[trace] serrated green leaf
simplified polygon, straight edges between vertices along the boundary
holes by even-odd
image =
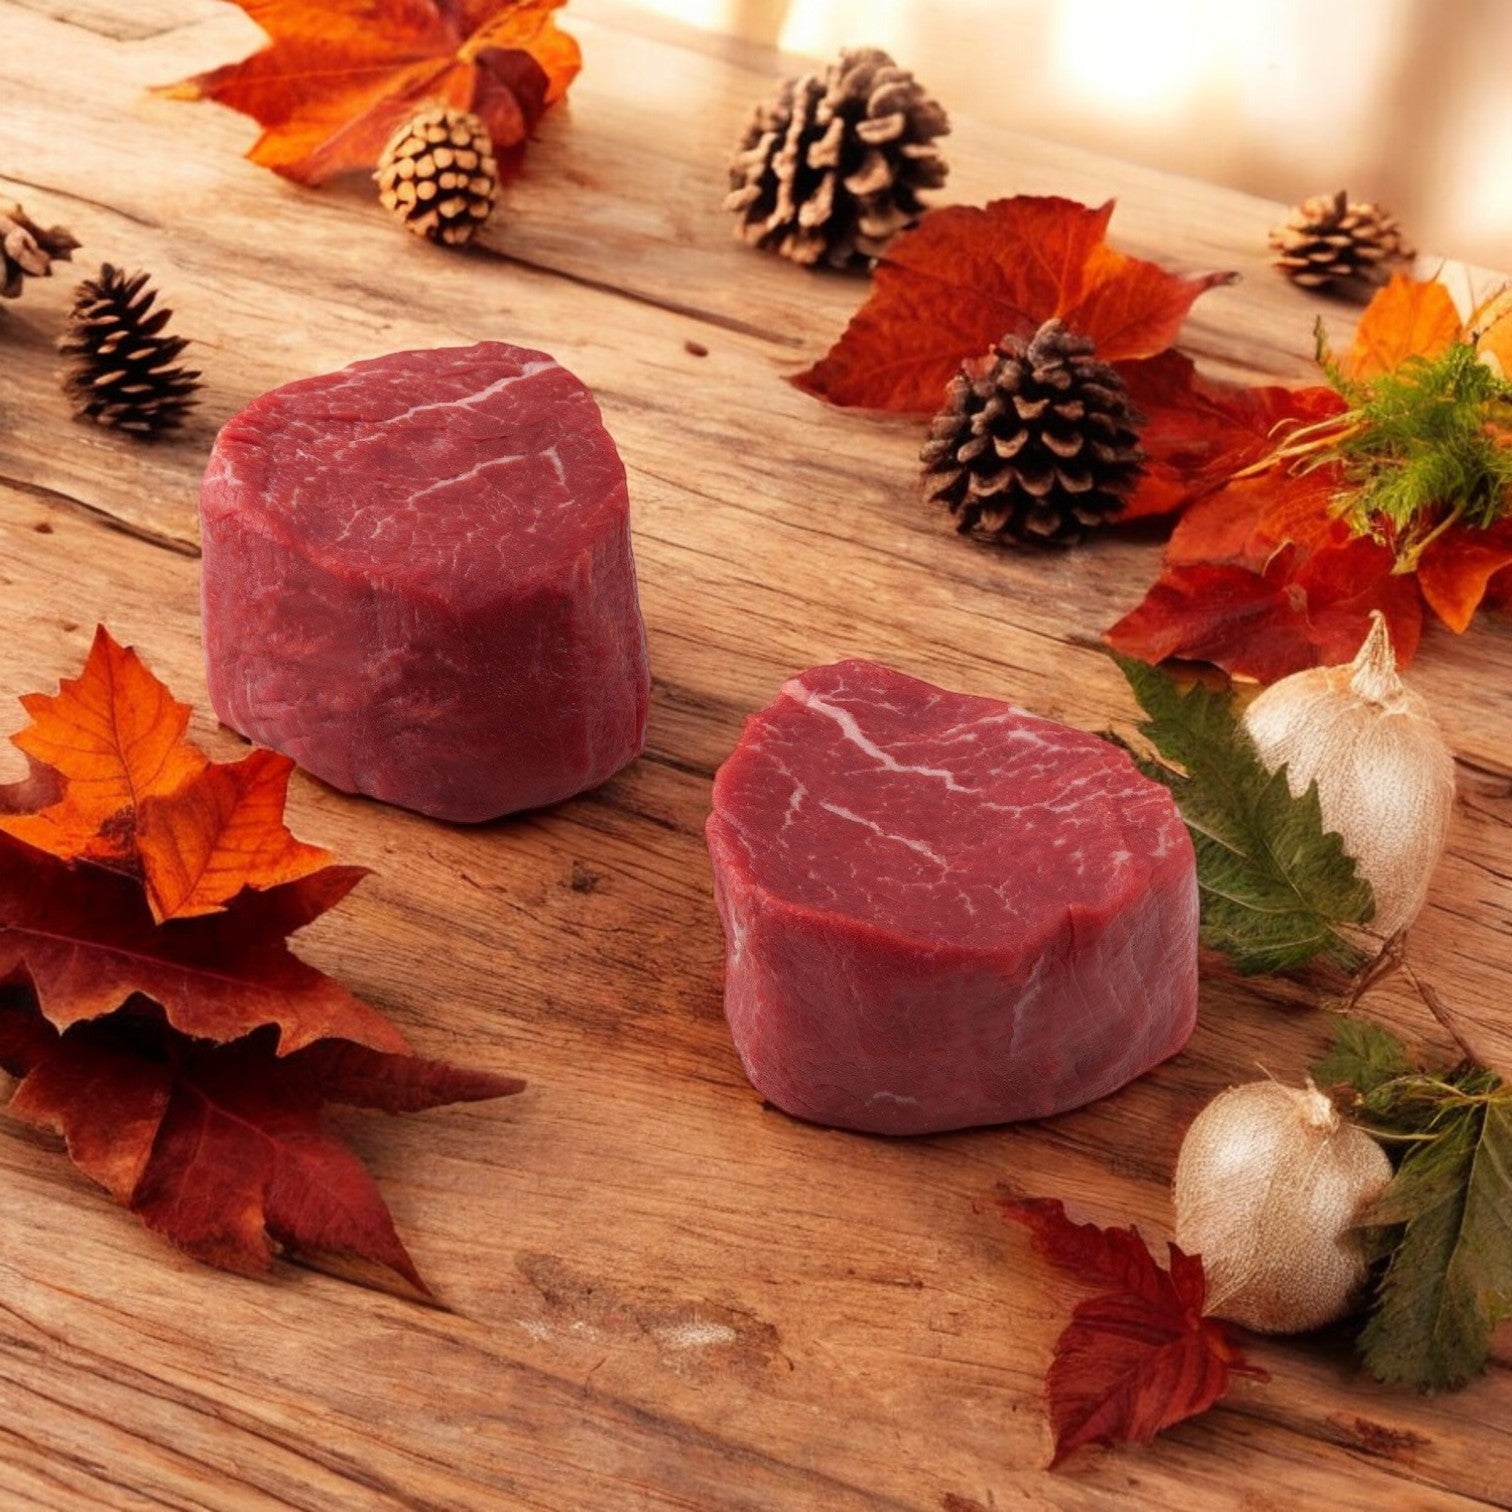
[[[1512,1307],[1512,1096],[1494,1095],[1453,1105],[1451,1091],[1441,1109],[1436,1138],[1410,1147],[1390,1187],[1370,1215],[1371,1222],[1399,1233],[1372,1315],[1359,1340],[1365,1366],[1382,1382],[1430,1391],[1460,1387],[1486,1364],[1493,1327]]]
[[[1337,1016],[1333,1021],[1334,1042],[1330,1050],[1313,1066],[1313,1077],[1322,1086],[1349,1086],[1366,1098],[1394,1079],[1410,1075],[1416,1069],[1405,1044],[1395,1035],[1378,1023],[1360,1018]]]
[[[1341,934],[1343,927],[1367,923],[1374,913],[1374,896],[1336,835],[1324,828],[1315,784],[1297,798],[1289,791],[1284,768],[1268,772],[1227,698],[1198,685],[1183,693],[1165,673],[1138,660],[1115,657],[1147,717],[1139,728],[1160,759],[1138,758],[1140,769],[1173,792],[1196,849],[1202,943],[1229,956],[1242,973],[1287,971],[1323,956],[1350,970],[1363,963],[1364,954]]]

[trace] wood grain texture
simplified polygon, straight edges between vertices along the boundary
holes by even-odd
[[[398,233],[360,182],[309,194],[243,161],[254,127],[231,112],[151,98],[145,88],[249,51],[256,28],[218,0],[0,0],[0,80],[11,144],[0,187],[81,236],[80,269],[101,258],[152,269],[209,379],[203,409],[184,436],[148,447],[72,424],[54,382],[53,346],[76,274],[67,267],[0,311],[0,688],[20,693],[75,671],[101,618],[200,711],[194,734],[219,755],[238,745],[208,717],[198,639],[196,487],[216,426],[268,386],[391,349],[502,337],[550,349],[596,389],[628,465],[655,684],[649,753],[604,789],[546,813],[469,831],[294,783],[294,829],[376,874],[304,938],[309,957],[395,1016],[421,1051],[529,1077],[531,1090],[508,1103],[347,1122],[444,1306],[430,1310],[291,1264],[256,1282],[199,1269],[132,1223],[33,1133],[0,1125],[7,1221],[0,1233],[0,1502],[26,1507],[687,1509],[691,1512],[996,1512],[1011,1507],[1433,1508],[1505,1503],[1512,1480],[1512,1389],[1504,1346],[1490,1372],[1461,1395],[1420,1402],[1361,1381],[1342,1337],[1257,1344],[1272,1377],[1141,1453],[1083,1455],[1051,1478],[1039,1381],[1072,1297],[991,1210],[994,1183],[1063,1197],[1085,1215],[1168,1229],[1167,1182],[1182,1128],[1210,1094],[1260,1068],[1297,1078],[1327,1036],[1294,987],[1209,977],[1190,1049],[1100,1105],[1041,1124],[893,1143],[806,1127],[765,1108],[743,1079],[720,1015],[722,949],[702,840],[711,776],[749,714],[795,669],[843,655],[874,655],[949,686],[1007,697],[1087,729],[1130,721],[1132,703],[1095,638],[1154,573],[1154,545],[1110,542],[1045,560],[964,544],[916,501],[917,424],[830,412],[780,380],[822,352],[865,294],[864,280],[810,275],[737,246],[719,209],[724,148],[780,66],[770,55],[681,33],[606,0],[573,0],[587,62],[568,109],[551,118],[480,249],[450,256]],[[1275,206],[957,121],[951,196],[968,202],[1022,190],[1118,199],[1116,244],[1188,268],[1233,267],[1246,279],[1201,301],[1185,344],[1217,371],[1302,375],[1317,312],[1343,337],[1348,312],[1310,300],[1265,271],[1263,243]],[[1416,947],[1424,973],[1512,1063],[1504,982],[1512,941],[1512,628],[1489,620],[1461,639],[1430,633],[1416,674],[1461,754],[1461,811]],[[1373,1007],[1403,1033],[1437,1044],[1436,1025],[1394,986]]]

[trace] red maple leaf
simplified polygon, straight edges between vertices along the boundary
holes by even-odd
[[[1203,1315],[1207,1289],[1201,1260],[1169,1244],[1170,1269],[1159,1266],[1136,1229],[1072,1223],[1059,1200],[1004,1197],[1003,1213],[1029,1228],[1037,1253],[1084,1284],[1103,1288],[1099,1294],[1079,1304],[1057,1342],[1046,1385],[1055,1446],[1052,1469],[1086,1444],[1148,1443],[1163,1429],[1204,1412],[1226,1394],[1235,1375],[1267,1380],[1266,1372],[1247,1364],[1227,1324]]]
[[[361,1258],[389,1269],[423,1294],[427,1290],[398,1236],[378,1189],[360,1161],[321,1120],[327,1102],[399,1113],[517,1093],[523,1082],[329,1038],[281,1056],[275,1031],[265,1028],[225,1045],[181,1035],[147,1004],[60,1032],[45,1021],[30,994],[15,986],[0,989],[0,1067],[21,1080],[7,1107],[12,1116],[62,1135],[75,1164],[154,1230],[200,1260],[231,1270],[265,1270],[278,1247]]]
[[[0,1066],[23,1079],[8,1104],[12,1115],[63,1134],[74,1162],[153,1227],[202,1260],[239,1270],[266,1266],[273,1246],[330,1251],[374,1262],[423,1289],[370,1177],[320,1120],[328,1101],[402,1111],[517,1092],[524,1083],[417,1059],[393,1023],[288,949],[287,938],[342,901],[366,873],[292,837],[283,820],[290,761],[262,750],[233,763],[214,764],[185,739],[189,715],[142,663],[100,628],[81,676],[23,700],[34,722],[14,738],[32,765],[28,780],[0,792]]]
[[[871,296],[824,359],[792,380],[798,387],[838,405],[929,413],[941,407],[947,384],[965,360],[984,355],[1006,336],[1027,336],[1053,316],[1095,342],[1098,356],[1107,362],[1151,357],[1169,348],[1198,295],[1237,276],[1221,271],[1187,279],[1110,248],[1104,240],[1114,202],[1095,209],[1062,198],[1020,196],[977,207],[953,206],[928,213],[917,227],[896,237],[874,272]]]

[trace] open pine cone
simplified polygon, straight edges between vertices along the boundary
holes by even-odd
[[[71,253],[81,245],[68,230],[60,226],[43,229],[30,220],[19,203],[0,198],[0,298],[17,298],[22,291],[24,277],[50,276],[52,260],[71,260]]]
[[[809,74],[786,81],[774,99],[758,106],[731,161],[726,208],[739,216],[738,237],[806,266],[824,262],[839,268],[878,256],[894,233],[914,223],[925,209],[919,193],[942,186],[948,169],[934,142],[950,130],[945,110],[885,52],[877,49],[848,50],[821,76]]]
[[[194,402],[200,374],[176,363],[188,343],[185,338],[162,334],[172,312],[166,308],[153,308],[156,298],[145,272],[128,275],[105,263],[96,278],[85,280],[78,288],[67,331],[58,341],[59,350],[68,360],[62,382],[79,418],[146,437],[180,426]]]
[[[498,193],[498,171],[488,128],[476,114],[439,104],[421,111],[394,132],[382,151],[375,176],[382,202],[411,232],[450,246],[468,243],[492,212]]]
[[[1393,265],[1410,260],[1414,255],[1395,217],[1371,202],[1350,202],[1345,191],[1312,197],[1295,207],[1286,224],[1272,229],[1268,240],[1275,251],[1274,265],[1301,288],[1340,292],[1386,283]]]
[[[1122,507],[1141,473],[1144,456],[1137,437],[1140,423],[1119,373],[1093,355],[1093,343],[1050,319],[1028,341],[1007,337],[991,356],[966,364],[950,385],[946,404],[936,418],[922,453],[925,500],[945,504],[956,517],[960,533],[1033,545],[1074,545],[1088,530],[1107,523]]]

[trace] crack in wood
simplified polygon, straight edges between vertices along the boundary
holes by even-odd
[[[164,534],[116,515],[107,507],[90,503],[60,490],[6,474],[0,474],[0,485],[55,506],[75,511],[107,528],[183,557],[197,559],[202,555],[198,545],[180,538]]]

